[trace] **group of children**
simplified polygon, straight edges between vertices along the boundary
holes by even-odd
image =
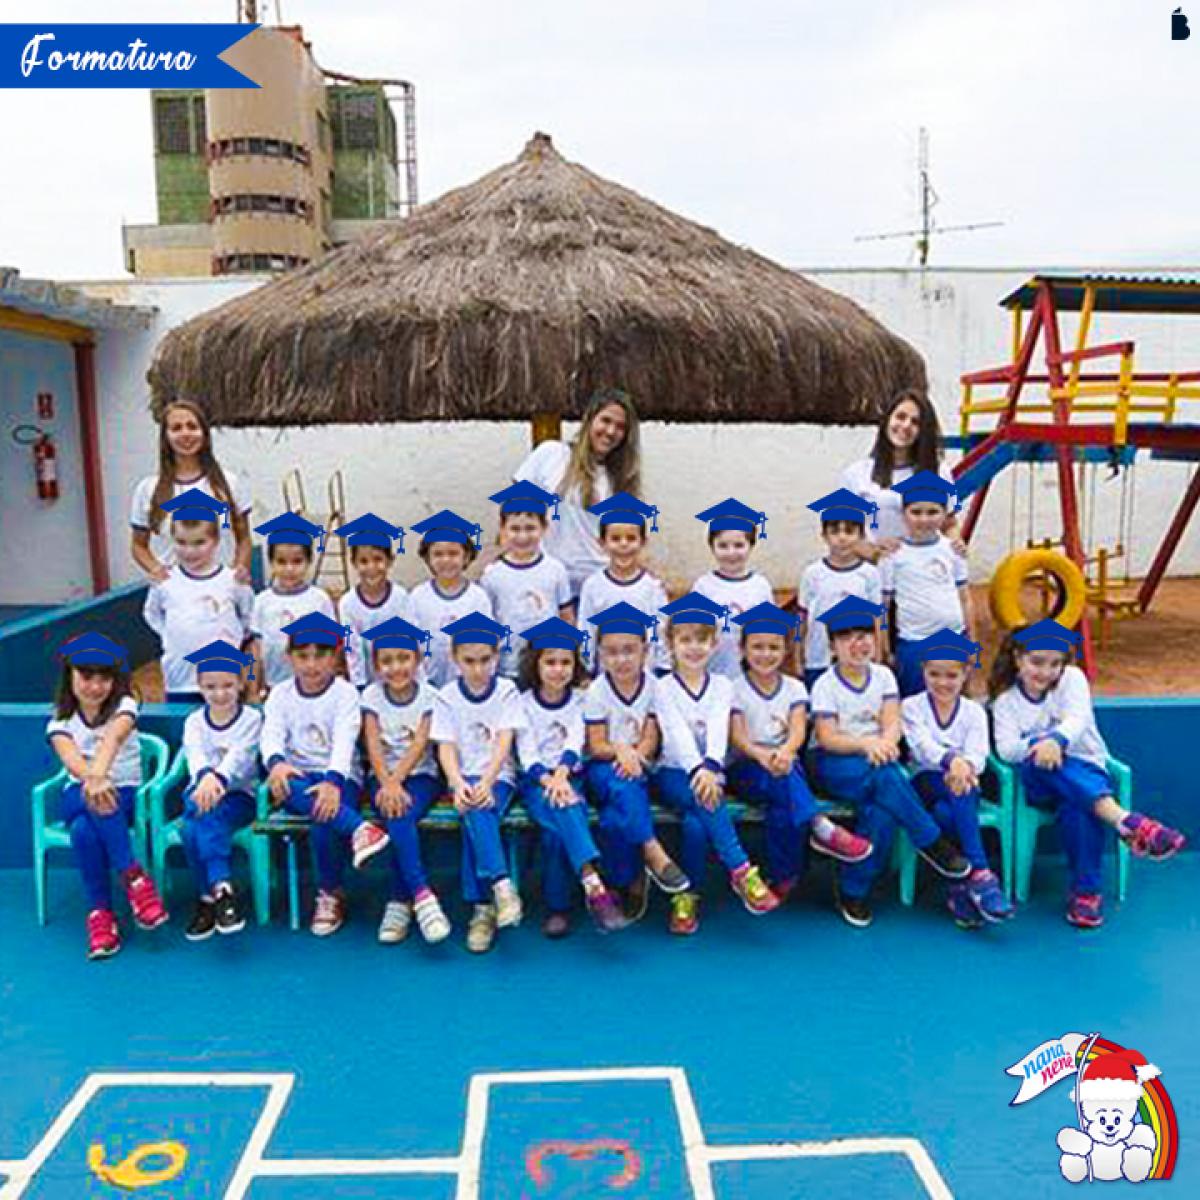
[[[702,513],[717,566],[674,604],[640,560],[658,510],[625,492],[593,506],[610,563],[571,597],[563,568],[539,547],[558,498],[527,482],[499,492],[501,556],[476,584],[465,579],[483,530],[446,510],[411,527],[433,577],[408,595],[388,578],[400,530],[370,514],[340,529],[359,581],[337,607],[307,579],[322,529],[290,513],[264,524],[272,586],[253,599],[216,559],[218,502],[196,490],[169,501],[178,563],[147,600],[147,617],[162,631],[169,696],[203,701],[186,721],[185,844],[200,896],[186,936],[234,933],[244,925],[229,866],[232,834],[252,818],[260,764],[274,804],[311,818],[317,889],[312,932],[328,936],[344,923],[343,872],[385,852],[391,879],[378,939],[401,942],[414,922],[428,942],[445,940],[452,926],[425,873],[419,821],[445,792],[460,817],[468,949],[483,953],[523,912],[506,860],[500,822],[517,797],[540,828],[546,935],[565,935],[577,887],[599,931],[615,932],[645,915],[651,883],[670,897],[670,931],[695,934],[708,858],[715,853],[741,903],[754,915],[775,910],[799,882],[809,847],[838,861],[836,908],[852,926],[871,923],[870,889],[885,868],[897,827],[947,882],[947,907],[964,929],[1014,916],[984,853],[976,810],[990,743],[986,710],[965,694],[973,654],[963,558],[942,531],[953,486],[925,471],[900,484],[909,538],[877,568],[861,554],[870,504],[843,489],[815,503],[829,555],[804,573],[797,615],[783,611],[748,561],[766,517],[732,499]],[[1069,663],[1076,634],[1046,620],[1010,636],[993,677],[996,750],[1021,769],[1031,801],[1055,808],[1072,877],[1067,919],[1079,927],[1102,924],[1101,850],[1108,825],[1140,855],[1162,859],[1181,848],[1183,835],[1116,804],[1084,674]],[[122,871],[136,923],[149,928],[167,919],[152,883],[131,855],[126,822],[138,780],[135,710],[122,649],[96,634],[69,643],[51,740],[72,777],[66,812],[87,892],[89,954],[110,955],[121,945],[111,900],[111,869]],[[728,801],[764,809],[767,879],[747,858]],[[673,858],[657,835],[653,803],[678,814],[678,854]],[[854,811],[853,832],[822,812],[808,783],[810,772],[821,793]],[[894,600],[898,630],[889,670],[885,609]],[[245,686],[266,697],[262,711],[242,703]]]

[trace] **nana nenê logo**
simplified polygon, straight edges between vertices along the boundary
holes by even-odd
[[[1172,40],[1187,40],[1190,36],[1190,31],[1187,16],[1183,13],[1182,8],[1176,8],[1172,14]]]

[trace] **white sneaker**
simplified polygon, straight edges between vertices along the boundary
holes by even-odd
[[[404,941],[409,932],[413,913],[412,907],[408,903],[399,901],[390,901],[385,908],[378,931],[378,941],[385,944],[394,944]]]
[[[340,896],[333,892],[319,891],[316,897],[314,916],[310,927],[313,934],[320,937],[328,936],[340,929],[344,921],[344,907]]]
[[[496,911],[491,905],[476,905],[473,910],[467,929],[466,945],[470,952],[480,954],[490,950],[494,942],[497,926]]]
[[[430,944],[439,943],[450,935],[452,927],[436,896],[431,892],[415,903],[415,913],[420,931],[425,941]]]
[[[517,890],[510,879],[502,878],[493,885],[493,894],[496,911],[496,923],[499,928],[517,927],[521,922],[523,914],[521,899]]]
[[[364,822],[355,831],[352,837],[353,866],[357,869],[362,867],[366,861],[390,845],[390,837],[385,831],[368,822]]]

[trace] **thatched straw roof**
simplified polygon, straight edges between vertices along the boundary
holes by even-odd
[[[926,383],[920,355],[852,302],[563,158],[546,135],[537,134],[517,160],[292,273],[187,322],[163,339],[149,374],[156,408],[176,394],[205,401],[215,423],[229,426],[523,418],[550,412],[573,418],[594,390],[617,385],[630,392],[644,420],[857,423],[873,420],[897,390]]]

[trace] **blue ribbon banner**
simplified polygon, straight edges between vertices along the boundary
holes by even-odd
[[[259,84],[221,60],[218,56],[260,26],[249,24],[0,24],[0,88],[256,88]]]

